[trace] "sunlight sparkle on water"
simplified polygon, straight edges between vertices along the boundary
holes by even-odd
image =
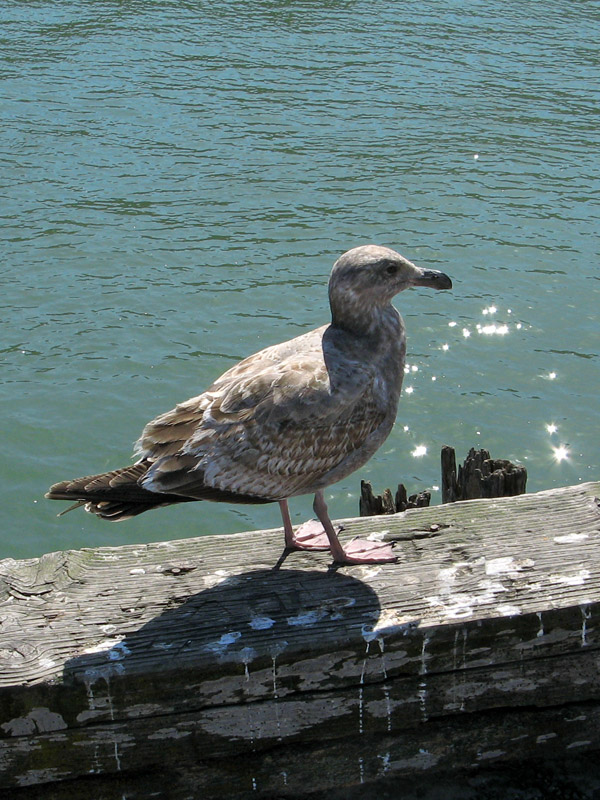
[[[471,332],[466,328],[463,328],[462,333],[463,337],[466,338],[470,337],[471,336]]]
[[[411,394],[414,392],[414,388],[413,386],[409,386],[404,390],[406,394]]]
[[[411,455],[414,457],[421,457],[427,454],[427,447],[423,445],[419,445],[421,446],[417,446],[412,452]]]
[[[546,429],[549,434],[553,434],[557,432],[557,426],[554,424],[546,424]]]
[[[509,331],[507,324],[499,325],[493,324],[482,326],[478,324],[477,329],[478,333],[488,335],[506,335]]]
[[[553,449],[554,459],[558,462],[568,459],[569,453],[566,447],[560,446]]]

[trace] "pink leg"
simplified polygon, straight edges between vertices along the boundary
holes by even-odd
[[[364,539],[355,539],[343,548],[339,540],[333,525],[329,517],[322,491],[316,491],[313,507],[316,514],[322,524],[329,541],[331,552],[335,562],[343,564],[366,564],[395,562],[397,560],[390,544],[381,542],[374,542]]]
[[[311,520],[302,524],[296,531],[293,530],[287,500],[283,500],[279,502],[284,527],[285,541],[286,548],[293,549],[319,551],[330,550],[329,539],[321,523],[317,520]],[[341,527],[337,527],[337,532],[341,531]]]

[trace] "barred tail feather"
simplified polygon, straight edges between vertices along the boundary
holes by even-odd
[[[184,502],[194,499],[171,494],[158,493],[150,491],[141,486],[139,482],[152,464],[145,460],[131,466],[105,473],[60,482],[53,485],[45,495],[47,499],[68,500],[75,502],[61,514],[83,505],[87,511],[109,521],[123,521],[151,509],[176,503]]]

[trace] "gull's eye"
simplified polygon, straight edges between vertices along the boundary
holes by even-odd
[[[397,265],[393,263],[389,263],[385,268],[385,272],[389,275],[393,275],[397,274],[398,270],[398,265]]]

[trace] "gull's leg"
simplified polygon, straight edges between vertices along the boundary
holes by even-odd
[[[343,548],[339,540],[334,527],[329,517],[327,508],[322,491],[316,491],[313,508],[322,525],[328,538],[331,552],[335,562],[343,564],[366,564],[394,562],[397,560],[389,543],[375,542],[364,539],[355,539]]]
[[[287,500],[281,500],[279,504],[282,517],[285,537],[285,545],[287,549],[314,550],[320,551],[330,549],[329,539],[321,523],[317,520],[311,520],[303,524],[294,532],[289,512]],[[338,527],[337,533],[343,528]]]
[[[279,501],[279,505],[283,522],[285,541],[285,546],[291,549],[295,547],[294,542],[294,534],[289,511],[288,503],[286,499]]]

